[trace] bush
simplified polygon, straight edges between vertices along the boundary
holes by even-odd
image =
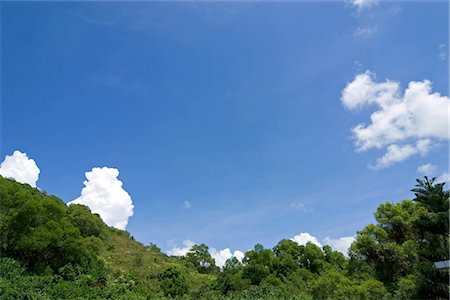
[[[19,279],[25,271],[22,265],[18,262],[11,258],[5,257],[1,258],[0,259],[0,279],[10,281],[14,281]]]
[[[164,295],[172,297],[184,295],[188,291],[188,287],[186,279],[184,274],[179,268],[175,267],[170,267],[161,273],[158,277],[161,287],[164,293]]]

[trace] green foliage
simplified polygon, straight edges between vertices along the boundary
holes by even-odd
[[[159,279],[164,295],[172,297],[184,295],[188,291],[188,287],[186,279],[184,273],[179,269],[175,267],[170,267],[163,272],[159,275]]]
[[[300,245],[291,240],[282,240],[272,249],[265,249],[260,243],[246,253],[242,263],[235,258],[228,260],[222,270],[217,268],[207,246],[203,244],[193,246],[185,257],[168,257],[154,244],[145,246],[134,240],[128,232],[106,226],[97,214],[92,214],[87,206],[77,205],[67,206],[59,199],[25,185],[0,177],[0,299],[237,299],[383,299],[448,298],[448,273],[439,272],[434,266],[434,261],[448,259],[449,245],[448,233],[449,193],[443,189],[444,184],[435,184],[433,179],[419,180],[414,190],[416,198],[395,203],[382,203],[375,212],[376,224],[370,224],[357,233],[356,239],[350,250],[350,259],[326,245],[322,249],[311,243]]]
[[[398,283],[397,289],[394,294],[396,299],[403,299],[401,300],[412,299],[417,293],[417,284],[416,286],[417,279],[415,275],[411,274],[407,276],[400,279]]]
[[[269,249],[265,249],[261,244],[256,244],[253,250],[247,252],[243,261],[245,266],[243,273],[243,277],[250,280],[251,284],[255,285],[259,285],[263,279],[269,276],[272,271],[274,267],[276,259],[274,252]]]
[[[103,222],[98,214],[92,214],[90,210],[87,206],[76,204],[70,204],[67,209],[67,214],[68,218],[73,225],[79,229],[82,236],[84,237],[88,237],[92,236],[97,237],[104,237],[106,226]]]
[[[155,244],[153,243],[151,243],[147,246],[145,247],[150,251],[156,252],[160,253],[161,251],[161,249]]]
[[[0,205],[1,210],[0,226],[2,234],[1,256],[13,258],[23,263],[26,268],[37,273],[54,272],[69,263],[82,266],[86,271],[92,265],[98,264],[96,256],[86,245],[84,238],[80,234],[80,230],[72,224],[67,215],[68,209],[64,202],[55,197],[44,194],[35,189],[0,177],[0,194],[1,198]]]
[[[204,244],[194,245],[186,255],[186,260],[190,263],[195,267],[196,267],[199,273],[206,274],[217,272],[218,268],[216,267],[214,259],[210,255],[208,246]]]
[[[382,281],[399,299],[414,298],[447,298],[449,289],[448,282],[448,274],[440,272],[434,267],[434,262],[449,259],[449,192],[444,190],[444,183],[434,184],[434,178],[429,180],[426,176],[423,180],[417,180],[417,184],[413,191],[416,197],[411,201],[405,200],[397,204],[387,203],[380,205],[374,215],[379,224],[371,224],[358,233],[356,240],[351,247],[351,261],[349,265],[349,271],[353,274],[364,269],[369,273],[372,269],[376,278]]]
[[[222,271],[218,276],[217,281],[217,285],[222,294],[226,295],[230,292],[234,292],[241,291],[249,287],[252,282],[248,279],[243,277],[243,271],[244,267],[242,263],[238,261],[234,256],[232,259],[227,260],[224,267]]]
[[[25,270],[22,265],[18,262],[11,258],[6,257],[2,257],[1,259],[0,257],[0,280],[14,281],[18,279],[22,276],[25,271]]]
[[[238,300],[255,300],[259,299],[276,300],[280,299],[301,300],[312,300],[313,298],[308,294],[303,292],[299,292],[293,293],[286,285],[282,285],[276,286],[268,284],[263,284],[258,286],[252,286],[242,292],[230,294],[226,299]]]
[[[361,282],[355,281],[345,276],[342,273],[335,270],[330,270],[321,276],[316,278],[312,283],[312,294],[314,299],[371,299],[375,300],[380,299],[389,299],[390,295],[384,286],[382,282],[371,279]]]
[[[328,245],[323,246],[323,251],[325,255],[325,261],[335,268],[342,270],[346,268],[347,261],[346,260],[345,256],[341,253],[337,251],[332,251],[332,248]]]

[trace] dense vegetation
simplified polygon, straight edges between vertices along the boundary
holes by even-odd
[[[360,231],[350,249],[349,258],[327,246],[320,248],[311,243],[302,246],[290,240],[282,240],[272,249],[267,249],[259,244],[245,254],[245,258],[240,262],[235,258],[227,261],[223,269],[216,267],[206,245],[195,245],[186,257],[168,257],[154,244],[145,246],[136,241],[126,232],[106,226],[98,216],[82,205],[67,205],[61,200],[34,188],[0,177],[0,299],[163,299],[167,298],[196,299],[398,299],[449,298],[448,273],[441,272],[434,267],[434,262],[449,259],[449,192],[444,190],[444,185],[427,178],[420,180],[413,191],[416,198],[395,203],[385,203],[380,205],[375,213],[376,224],[370,224]]]

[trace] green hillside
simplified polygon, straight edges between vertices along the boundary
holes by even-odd
[[[431,180],[418,181],[415,191],[416,198],[395,203],[382,203],[374,214],[378,223],[369,225],[357,233],[356,241],[352,245],[349,259],[327,246],[320,248],[311,243],[301,246],[290,240],[282,240],[272,249],[265,249],[261,244],[246,253],[242,263],[236,259],[228,260],[222,271],[216,267],[206,245],[195,245],[185,257],[171,257],[161,252],[157,245],[143,245],[133,239],[128,232],[109,227],[86,207],[81,205],[66,205],[61,199],[26,185],[0,177],[0,299],[163,299],[167,298],[194,299],[399,299],[448,298],[448,273],[438,271],[432,262],[448,259],[449,248],[448,225],[449,193],[444,190],[443,184],[436,184]]]

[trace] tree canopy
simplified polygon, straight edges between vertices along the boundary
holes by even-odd
[[[289,239],[282,240],[271,249],[258,244],[240,261],[235,257],[226,261],[224,268],[217,267],[206,244],[194,245],[184,257],[172,257],[165,255],[155,243],[145,246],[134,240],[128,232],[108,227],[97,214],[92,214],[88,207],[81,205],[67,205],[61,200],[35,188],[0,177],[0,299],[162,299],[166,298],[191,299],[436,299],[447,299],[449,294],[448,273],[436,269],[434,262],[449,259],[449,192],[444,189],[444,184],[428,178],[420,179],[412,190],[416,198],[395,203],[388,202],[380,204],[374,214],[375,222],[358,231],[347,257],[326,245],[322,248],[312,243],[301,245]]]

